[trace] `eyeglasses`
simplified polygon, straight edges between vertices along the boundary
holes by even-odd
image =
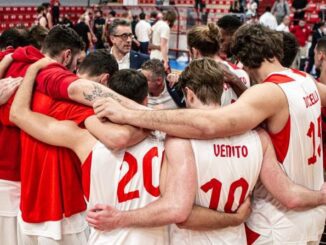
[[[132,40],[134,37],[135,36],[131,33],[125,33],[118,35],[114,35],[115,37],[119,37],[123,39],[124,41],[128,40],[129,36]]]

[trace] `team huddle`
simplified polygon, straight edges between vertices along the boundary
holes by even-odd
[[[149,90],[146,76],[140,71],[129,69],[118,70],[118,63],[107,50],[98,50],[87,55],[74,73],[83,43],[72,29],[57,26],[50,30],[41,51],[32,46],[16,47],[5,45],[0,53],[0,82],[18,90],[4,89],[0,96],[0,166],[0,244],[77,244],[318,244],[324,229],[326,214],[326,188],[324,184],[323,155],[321,136],[321,107],[326,106],[326,87],[305,73],[288,67],[285,61],[289,56],[282,34],[257,24],[244,25],[234,33],[230,51],[241,62],[243,69],[225,61],[217,55],[220,48],[219,29],[213,24],[192,27],[187,36],[191,62],[179,76],[177,85],[183,92],[187,109],[161,110],[147,108]]]

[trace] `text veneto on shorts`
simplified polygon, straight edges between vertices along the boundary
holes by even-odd
[[[235,145],[215,144],[213,145],[214,149],[214,153],[216,157],[231,157],[242,158],[246,158],[248,155],[248,150],[247,146],[243,145]]]

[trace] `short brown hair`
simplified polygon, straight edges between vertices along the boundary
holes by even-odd
[[[155,78],[162,77],[164,80],[165,76],[165,72],[163,62],[158,59],[150,59],[142,64],[141,69],[143,70],[150,71],[152,74],[153,79]]]
[[[218,27],[213,23],[211,23],[207,25],[199,25],[192,28],[190,30],[188,33],[187,38],[188,45],[190,48],[194,48],[198,49],[203,56],[211,56],[216,55],[219,50],[220,33]]]
[[[216,103],[220,103],[223,91],[224,85],[224,74],[220,64],[214,60],[210,58],[199,59],[193,60],[185,70],[181,74],[179,78],[179,83],[182,88],[188,87],[193,90],[196,95],[200,100],[203,104]]]
[[[232,39],[231,48],[231,52],[242,62],[244,66],[251,68],[259,68],[264,60],[270,61],[274,58],[276,58],[281,62],[283,58],[283,35],[259,24],[246,24],[239,28],[235,33]]]

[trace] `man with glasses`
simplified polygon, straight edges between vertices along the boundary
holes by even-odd
[[[121,19],[117,19],[112,22],[109,28],[109,33],[112,44],[111,51],[112,55],[116,58],[119,66],[119,70],[124,69],[139,69],[145,61],[149,60],[149,56],[144,54],[139,53],[131,50],[131,45],[133,36],[130,25],[127,21]]]

